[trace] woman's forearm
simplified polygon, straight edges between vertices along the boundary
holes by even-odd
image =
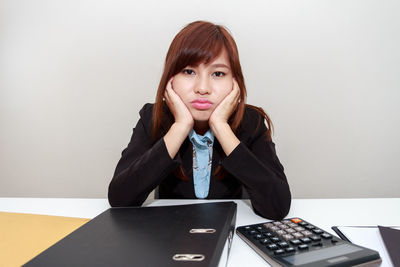
[[[220,123],[218,124],[211,124],[210,126],[215,136],[218,140],[221,145],[222,148],[227,156],[239,145],[240,141],[233,132],[229,124],[227,123]]]
[[[164,141],[169,154],[172,160],[175,157],[179,150],[182,144],[187,137],[190,131],[192,126],[181,123],[173,123],[169,130],[164,137]]]

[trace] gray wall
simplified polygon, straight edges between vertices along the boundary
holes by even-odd
[[[400,107],[400,1],[357,0],[335,1],[176,1],[118,1],[76,0],[68,1],[38,0],[34,1],[0,0],[0,197],[106,197],[107,188],[122,149],[127,145],[133,127],[138,119],[138,112],[144,103],[153,101],[168,47],[174,36],[184,25],[194,20],[202,19],[224,24],[230,29],[238,45],[248,90],[248,102],[263,107],[272,118],[275,125],[275,141],[278,154],[285,168],[295,198],[375,197],[400,197],[399,165]]]

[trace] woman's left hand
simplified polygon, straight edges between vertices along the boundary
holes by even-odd
[[[227,156],[239,145],[240,141],[233,132],[228,122],[229,118],[237,107],[240,95],[240,90],[238,85],[235,79],[233,81],[233,86],[232,90],[222,101],[216,108],[211,115],[209,121],[209,125],[215,136],[220,143],[222,148]]]
[[[240,95],[240,90],[237,82],[234,78],[233,81],[233,86],[232,90],[222,101],[215,109],[211,115],[209,120],[209,124],[211,128],[215,127],[218,124],[225,123],[223,124],[227,123],[229,118],[235,109],[237,107]]]

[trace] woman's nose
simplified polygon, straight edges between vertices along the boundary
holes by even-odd
[[[198,77],[198,79],[197,83],[195,87],[195,92],[202,95],[206,94],[210,94],[211,92],[211,87],[208,78],[203,76],[204,77]]]

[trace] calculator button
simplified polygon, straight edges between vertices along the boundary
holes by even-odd
[[[319,241],[322,239],[318,236],[312,236],[309,238],[313,241]]]
[[[306,236],[311,236],[312,234],[313,233],[307,230],[301,232],[304,236],[308,237]]]
[[[256,230],[261,231],[263,231],[265,228],[261,226],[257,226],[256,229]]]
[[[255,237],[253,238],[260,239],[264,238],[265,237],[261,234],[257,234],[253,236]]]
[[[264,239],[260,239],[260,243],[264,244],[265,245],[271,243],[268,238],[262,238]]]
[[[289,247],[289,244],[286,242],[281,242],[277,244],[282,248],[286,248]]]
[[[275,231],[279,230],[281,229],[277,226],[273,226],[269,228],[273,231]]]
[[[309,224],[303,221],[299,223],[299,225],[304,227]]]
[[[306,229],[300,226],[297,227],[294,227],[294,230],[298,231],[301,232],[299,231],[303,231]]]
[[[254,235],[254,234],[258,234],[258,232],[257,231],[253,229],[254,230],[250,230],[249,233],[249,234]]]
[[[277,249],[279,250],[275,250],[274,253],[276,255],[280,255],[284,253],[285,251],[282,249]]]
[[[279,230],[275,232],[277,233],[276,234],[281,236],[286,234],[287,233],[283,230]]]
[[[268,232],[263,234],[265,235],[263,236],[269,237],[273,237],[274,235],[272,233]]]
[[[267,228],[270,228],[274,226],[272,223],[266,223],[263,225]]]
[[[321,234],[324,232],[320,229],[313,229],[312,231],[316,234]]]
[[[292,235],[288,234],[284,235],[281,237],[286,240],[290,240],[294,238]]]
[[[285,250],[287,253],[291,253],[297,251],[294,249],[296,248],[290,247],[286,248]]]
[[[297,232],[292,234],[295,238],[300,238],[305,237],[300,233]]]
[[[301,222],[302,222],[302,220],[298,218],[295,218],[291,219],[292,222],[297,224]]]
[[[298,225],[292,222],[287,224],[287,225],[291,227],[297,227]]]
[[[282,229],[287,229],[290,227],[285,224],[282,224],[278,226]]]
[[[304,243],[310,243],[311,241],[311,239],[307,237],[305,238],[299,239]]]
[[[308,225],[304,227],[308,230],[310,230],[314,229],[316,228],[312,225]]]
[[[308,249],[308,245],[304,244],[301,245],[300,246],[299,244],[298,249],[303,250],[304,250]]]
[[[273,250],[277,250],[278,248],[279,247],[275,244],[270,244],[266,246],[268,249]]]
[[[291,233],[295,233],[296,231],[294,229],[290,228],[288,229],[285,230],[285,231],[290,234]]]
[[[292,240],[289,242],[292,243],[294,245],[298,245],[302,244],[300,240],[296,239]]]
[[[282,222],[285,224],[290,224],[292,222],[289,220],[283,220]]]
[[[325,233],[320,236],[326,239],[331,239],[332,237],[332,235]]]
[[[275,243],[281,241],[278,237],[274,237],[270,238],[271,241]]]
[[[331,242],[332,244],[336,244],[338,241],[339,240],[332,239]]]

